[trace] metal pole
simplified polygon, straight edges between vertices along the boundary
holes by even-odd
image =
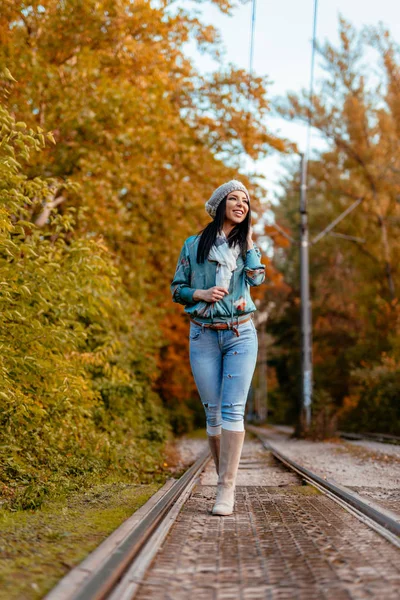
[[[307,429],[310,427],[311,421],[312,387],[312,331],[311,306],[309,288],[309,240],[308,225],[307,202],[307,158],[302,154],[301,157],[301,179],[300,202],[300,280],[301,302],[301,325],[302,349],[302,421]]]
[[[309,243],[307,201],[307,165],[310,148],[314,86],[314,71],[316,47],[316,39],[318,0],[314,0],[313,30],[310,77],[310,90],[309,94],[310,106],[308,118],[306,147],[305,154],[301,154],[301,182],[300,205],[300,276],[301,298],[301,321],[302,343],[302,405],[301,428],[309,429],[311,422],[312,384],[312,330],[311,307],[309,291]]]

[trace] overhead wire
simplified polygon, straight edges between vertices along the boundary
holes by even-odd
[[[249,75],[247,91],[248,109],[246,119],[246,124],[245,141],[248,142],[249,138],[250,107],[251,89],[253,70],[254,43],[255,35],[256,11],[256,0],[252,0],[251,20],[250,27],[250,36],[249,59]]]
[[[249,59],[249,68],[250,80],[252,75],[253,69],[254,44],[255,33],[256,11],[256,0],[252,0],[251,24],[250,44]]]
[[[307,170],[311,145],[312,116],[314,96],[314,82],[315,66],[316,44],[317,23],[318,15],[318,0],[314,0],[313,11],[312,44],[310,71],[309,96],[309,111],[307,123],[305,151],[303,155],[304,165],[305,186],[307,181]],[[248,99],[250,102],[250,93],[253,71],[254,49],[256,14],[256,0],[252,0],[251,20],[250,31],[249,65],[249,76]],[[246,136],[248,140],[249,122],[250,115],[248,115]],[[283,234],[282,229],[279,233]]]
[[[314,80],[315,66],[316,44],[317,19],[318,15],[318,0],[314,0],[313,21],[312,48],[311,57],[310,72],[309,95],[309,103],[310,103],[307,123],[306,144],[304,155],[305,167],[305,176],[307,176],[307,166],[309,158],[311,139],[312,118],[314,95]]]

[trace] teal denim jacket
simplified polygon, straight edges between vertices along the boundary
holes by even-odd
[[[196,289],[208,289],[216,285],[216,272],[217,262],[206,259],[203,264],[196,263],[197,250],[200,237],[197,234],[186,239],[180,254],[171,287],[173,301],[184,305],[186,313],[197,320],[204,323],[219,322],[230,322],[239,317],[253,312],[257,309],[250,296],[250,286],[257,286],[263,283],[265,278],[265,267],[261,263],[261,253],[257,247],[247,251],[245,262],[240,254],[237,260],[237,268],[233,271],[228,294],[221,300],[217,302],[193,301],[193,294]]]

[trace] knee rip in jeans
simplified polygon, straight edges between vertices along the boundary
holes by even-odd
[[[211,413],[217,413],[218,411],[218,404],[203,403],[204,410],[205,409],[206,409]]]
[[[243,403],[239,402],[233,402],[227,403],[228,402],[224,403],[221,406],[222,409],[226,408],[237,407],[242,407]]]

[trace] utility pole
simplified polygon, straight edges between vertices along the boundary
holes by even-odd
[[[302,406],[300,424],[301,429],[309,430],[311,424],[312,384],[312,329],[311,306],[309,288],[309,239],[307,205],[307,166],[310,147],[314,90],[314,69],[316,49],[316,39],[318,0],[314,0],[313,30],[310,72],[310,87],[309,94],[310,108],[308,118],[306,147],[305,154],[301,154],[301,179],[300,202],[300,277],[301,299],[301,325],[302,347]]]
[[[302,153],[301,160],[300,212],[300,275],[301,309],[302,367],[302,416],[301,423],[308,430],[311,423],[312,385],[312,328],[311,307],[309,285],[309,239],[308,224],[307,201],[307,158]]]
[[[366,240],[356,237],[334,232],[333,229],[356,208],[363,202],[364,197],[360,197],[355,201],[310,241],[308,227],[307,196],[307,160],[305,155],[301,154],[300,207],[300,241],[295,239],[276,223],[272,224],[278,232],[292,243],[298,245],[300,249],[300,286],[301,308],[301,352],[302,356],[301,367],[301,412],[299,426],[303,433],[309,429],[311,422],[311,415],[313,384],[312,353],[312,315],[309,284],[309,247],[319,241],[328,234],[343,239],[362,244]]]

